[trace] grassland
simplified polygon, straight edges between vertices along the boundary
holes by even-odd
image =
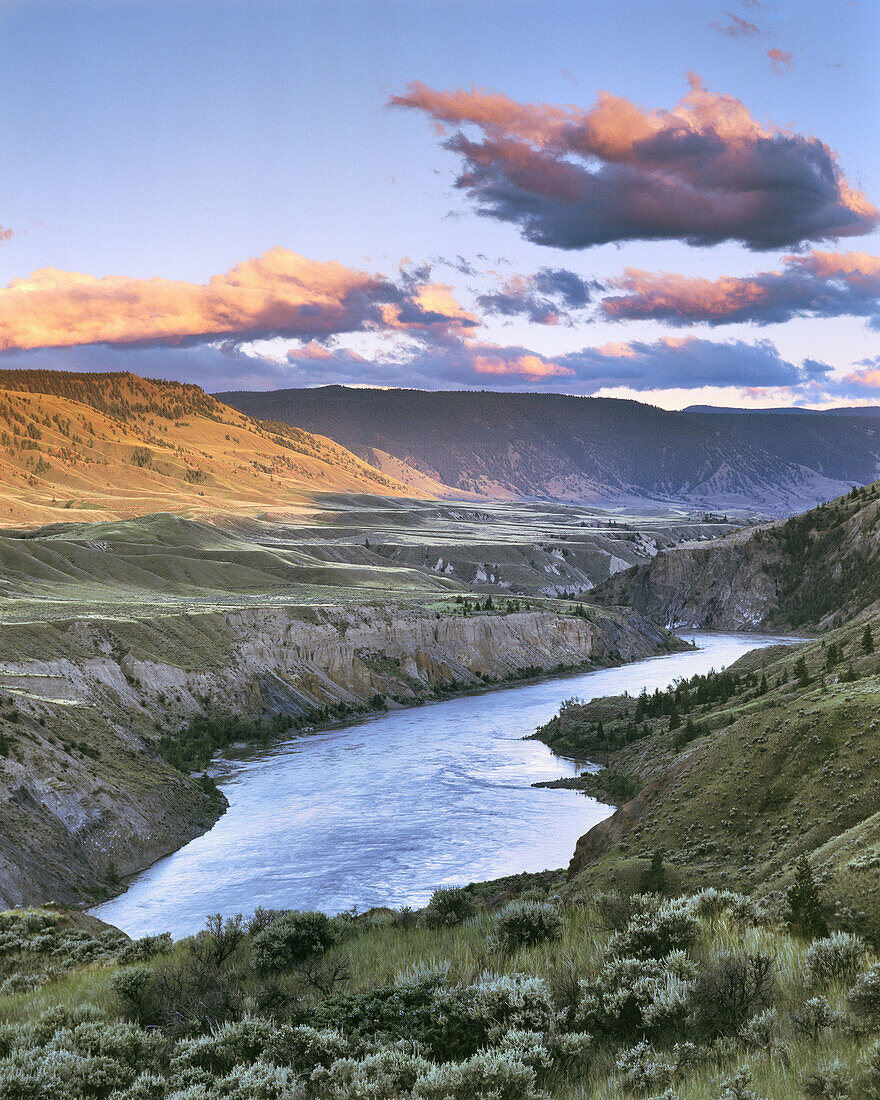
[[[379,910],[322,921],[319,917],[258,912],[252,920],[213,921],[200,936],[173,946],[159,937],[130,944],[111,929],[77,929],[62,911],[0,913],[0,1088],[9,1097],[236,1097],[245,1100],[518,1100],[611,1100],[660,1094],[685,1100],[873,1096],[880,1081],[877,956],[854,936],[811,944],[788,934],[775,916],[738,896],[710,890],[678,900],[643,894],[627,907],[617,895],[582,893],[562,899],[552,889],[533,885],[516,899],[507,890],[482,903],[476,890],[440,892],[422,914]],[[514,913],[544,927],[533,943],[498,939]],[[724,979],[756,969],[765,977],[734,989]]]

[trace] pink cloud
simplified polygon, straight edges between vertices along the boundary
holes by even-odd
[[[516,224],[529,241],[569,249],[631,239],[681,239],[700,246],[733,239],[758,250],[869,232],[880,220],[880,213],[868,199],[849,185],[829,147],[818,139],[758,122],[738,98],[709,91],[698,77],[690,75],[690,90],[672,110],[646,110],[625,99],[603,92],[592,108],[519,103],[502,94],[480,90],[438,91],[418,82],[389,101],[393,106],[415,109],[455,130],[442,143],[464,162],[457,182],[484,216]],[[478,130],[477,140],[465,130]]]

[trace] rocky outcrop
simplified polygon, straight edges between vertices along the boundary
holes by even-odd
[[[765,626],[777,611],[777,583],[764,566],[776,557],[771,544],[756,542],[751,532],[742,532],[710,543],[689,543],[657,555],[651,562],[617,574],[595,591],[595,598],[604,603],[624,603],[670,629],[749,630]]]
[[[508,614],[451,614],[396,608],[352,607],[298,608],[284,607],[163,618],[145,622],[83,620],[64,625],[34,624],[15,628],[18,656],[0,661],[0,904],[18,905],[54,899],[66,902],[90,900],[114,886],[118,876],[134,872],[204,831],[223,811],[223,800],[167,765],[151,747],[156,736],[211,708],[256,715],[286,714],[303,721],[327,708],[345,706],[354,712],[369,704],[406,705],[444,693],[575,667],[636,659],[676,645],[676,640],[631,610],[597,611],[591,619],[537,610]]]

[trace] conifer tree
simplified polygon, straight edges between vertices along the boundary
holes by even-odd
[[[874,640],[870,624],[866,624],[862,638],[862,645],[863,651],[867,654],[872,654],[874,651]]]
[[[650,865],[642,871],[639,882],[639,888],[641,892],[646,893],[665,894],[667,887],[667,879],[666,872],[663,862],[663,852],[659,849],[655,849],[652,855]]]
[[[819,892],[806,856],[802,854],[796,866],[794,883],[787,891],[788,909],[785,916],[785,922],[788,929],[794,934],[810,939],[828,936],[828,928],[822,910]]]

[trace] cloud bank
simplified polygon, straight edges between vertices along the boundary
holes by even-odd
[[[626,293],[604,297],[601,308],[606,317],[617,320],[655,319],[679,326],[701,321],[714,326],[736,322],[750,322],[760,325],[784,322],[797,316],[829,318],[847,315],[867,317],[875,327],[880,325],[880,257],[858,252],[840,253],[813,251],[803,256],[792,255],[783,257],[781,269],[762,272],[746,277],[728,277],[712,280],[667,273],[652,273],[628,268],[622,277],[608,283]]]
[[[325,337],[375,326],[408,330],[438,325],[460,327],[477,323],[454,300],[446,286],[422,281],[427,272],[403,273],[398,283],[332,262],[316,262],[279,247],[243,262],[205,284],[112,276],[100,277],[48,268],[36,271],[28,278],[16,279],[0,291],[0,350],[97,344],[130,345],[182,345],[221,339],[243,342],[274,337]]]
[[[594,108],[519,103],[503,95],[480,90],[439,91],[416,82],[403,95],[391,96],[390,105],[418,110],[432,118],[444,137],[443,146],[460,156],[464,165],[456,182],[482,215],[515,224],[529,241],[565,249],[579,249],[615,241],[677,239],[699,247],[737,240],[751,250],[765,250],[866,233],[879,223],[880,212],[865,196],[850,186],[829,147],[817,138],[759,124],[737,98],[711,92],[693,75],[689,92],[673,110],[644,110],[626,99],[602,93]],[[476,140],[458,126],[480,132]]]

